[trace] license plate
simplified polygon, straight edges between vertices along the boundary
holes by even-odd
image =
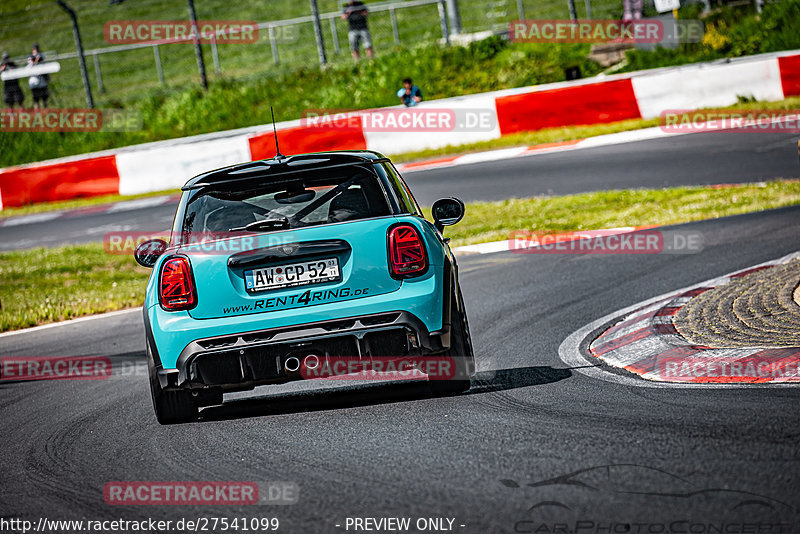
[[[255,292],[336,281],[340,278],[338,258],[328,258],[291,264],[244,271],[246,289],[250,292]]]

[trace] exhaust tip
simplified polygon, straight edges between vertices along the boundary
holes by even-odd
[[[298,371],[300,367],[300,360],[296,357],[293,356],[288,358],[284,362],[284,369],[290,373],[294,373]]]
[[[320,362],[319,357],[313,354],[310,354],[305,357],[303,361],[306,368],[311,370],[315,369],[319,366]]]

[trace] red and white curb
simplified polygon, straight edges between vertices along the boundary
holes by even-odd
[[[770,385],[775,386],[790,386],[800,383],[800,377],[774,374],[762,366],[773,361],[780,368],[789,358],[800,363],[800,348],[794,347],[769,349],[757,348],[715,349],[694,345],[679,334],[673,324],[673,316],[693,298],[708,290],[754,272],[786,263],[800,256],[800,251],[781,258],[661,295],[607,315],[587,325],[568,336],[559,348],[559,357],[577,372],[602,380],[641,387],[741,387]],[[603,369],[597,360],[623,371],[615,372]]]
[[[736,105],[741,95],[751,96],[759,101],[780,100],[800,93],[800,54],[794,50],[727,60],[596,77],[423,102],[418,110],[476,113],[489,119],[487,128],[469,128],[466,124],[435,131],[410,131],[406,128],[373,129],[374,119],[409,112],[401,106],[358,111],[363,120],[343,125],[331,123],[313,124],[300,120],[277,123],[283,153],[300,153],[333,150],[371,149],[390,155],[488,141],[513,134],[574,125],[604,124],[625,120],[658,117],[664,110],[686,110]],[[272,125],[259,126],[152,143],[0,169],[0,208],[106,194],[132,194],[178,188],[190,177],[206,170],[236,163],[272,157],[276,153]],[[483,161],[486,156],[465,155],[452,160],[427,163],[438,166]],[[598,140],[538,148],[534,151],[585,148]]]
[[[480,152],[396,165],[397,169],[403,174],[434,169],[488,162],[588,148],[681,135],[691,132],[667,133],[657,127],[602,135],[590,138]],[[170,203],[177,203],[180,194],[149,197],[71,210],[60,210],[0,219],[0,227],[46,222],[63,217],[77,217],[89,214],[98,214],[120,212],[152,207]]]
[[[606,146],[684,135],[695,133],[690,131],[666,132],[660,126],[596,136],[588,138],[526,146],[484,151],[396,165],[397,169],[404,174],[435,169],[497,161]],[[176,204],[180,197],[179,193],[142,198],[70,210],[59,210],[5,218],[0,220],[0,227],[46,222],[63,217],[78,217],[89,214],[99,214],[121,212],[158,206],[170,203]],[[505,240],[477,245],[462,246],[455,249],[467,253],[488,253],[508,250]],[[709,187],[734,187],[748,184],[717,184]]]

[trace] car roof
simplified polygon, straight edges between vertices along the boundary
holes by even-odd
[[[286,175],[326,168],[352,165],[362,163],[377,163],[391,160],[377,152],[365,150],[361,151],[339,151],[317,152],[288,156],[277,156],[267,159],[237,164],[209,171],[196,176],[187,181],[181,190],[188,190],[211,186]]]

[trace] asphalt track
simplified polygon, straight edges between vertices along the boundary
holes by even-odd
[[[290,388],[268,390],[203,411],[201,422],[162,428],[154,419],[145,376],[119,374],[106,380],[0,383],[0,516],[32,519],[118,519],[224,517],[279,517],[281,533],[344,532],[347,517],[380,517],[454,517],[454,532],[520,532],[594,534],[728,534],[794,533],[800,525],[799,388],[651,389],[594,379],[567,367],[558,356],[559,345],[570,333],[605,314],[662,293],[800,250],[800,206],[686,225],[678,228],[703,232],[706,246],[701,253],[686,255],[544,255],[503,253],[460,257],[461,278],[471,324],[479,371],[470,393],[435,399],[417,384],[359,386],[316,384],[314,390]],[[107,481],[293,481],[301,487],[299,503],[288,506],[111,506],[104,503],[102,490]],[[133,365],[144,363],[141,315],[135,312],[0,337],[0,355],[103,355]]]
[[[635,188],[657,188],[673,186],[747,182],[800,176],[796,134],[730,131],[691,134],[616,145],[537,155],[506,160],[407,173],[406,178],[420,203],[429,206],[438,198],[455,195],[466,201],[492,200],[548,194],[558,195],[608,189]],[[100,241],[105,233],[113,231],[163,231],[171,226],[175,206],[170,204],[116,213],[98,213],[34,223],[0,227],[0,251],[43,246]]]

